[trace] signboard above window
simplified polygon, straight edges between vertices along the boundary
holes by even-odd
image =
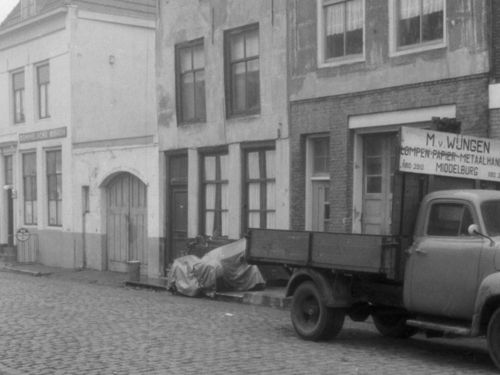
[[[500,140],[467,136],[456,134],[406,127],[401,127],[400,138],[401,145],[400,149],[399,168],[400,172],[406,172],[481,180],[500,181]]]

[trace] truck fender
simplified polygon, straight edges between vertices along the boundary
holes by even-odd
[[[324,302],[326,306],[339,308],[342,307],[350,307],[352,304],[352,300],[350,291],[351,285],[351,281],[348,277],[338,274],[334,274],[327,272],[323,272],[316,270],[307,268],[303,268],[295,272],[290,279],[287,286],[286,296],[291,297],[300,284],[306,281],[312,281],[318,288],[322,296]]]
[[[497,307],[500,307],[500,272],[491,274],[484,278],[479,287],[478,290],[475,304],[471,330],[471,336],[476,336],[484,332],[490,318]]]

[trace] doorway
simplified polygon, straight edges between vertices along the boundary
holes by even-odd
[[[146,185],[136,177],[128,173],[120,173],[111,180],[107,187],[107,241],[108,269],[112,271],[125,272],[127,269],[127,261],[132,260],[139,260],[141,263],[141,269],[147,269],[147,251],[148,247],[147,228],[147,192]]]
[[[395,133],[385,133],[383,134],[371,134],[363,136],[363,190],[362,233],[369,234],[390,234],[392,223],[392,188],[394,176],[396,156],[396,137]]]

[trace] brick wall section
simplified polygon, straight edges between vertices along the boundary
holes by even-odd
[[[458,79],[453,79],[346,95],[328,97],[291,103],[291,116],[290,120],[291,146],[291,229],[304,230],[305,220],[305,139],[307,135],[324,132],[328,132],[330,136],[331,164],[331,231],[350,231],[351,227],[353,150],[353,132],[348,129],[348,116],[355,115],[394,111],[453,104],[456,105],[457,120],[462,121],[462,134],[483,137],[487,137],[489,117],[488,102],[488,75],[481,75]]]
[[[491,27],[492,49],[492,68],[491,66],[492,77],[498,82],[500,78],[500,2],[496,0],[491,0],[491,12],[490,17]]]

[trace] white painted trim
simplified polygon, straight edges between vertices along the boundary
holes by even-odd
[[[442,40],[426,43],[422,43],[398,49],[397,44],[397,30],[396,23],[397,19],[396,14],[396,0],[389,0],[388,7],[389,5],[389,56],[394,57],[411,54],[424,52],[425,51],[443,48],[447,47],[447,1],[444,0],[443,25],[443,38]]]
[[[324,42],[325,38],[324,31],[324,23],[323,4],[327,1],[323,0],[317,0],[317,41],[316,39],[318,68],[334,67],[366,61],[365,53],[366,37],[366,0],[363,0],[363,50],[361,54],[344,56],[328,60],[325,59]],[[329,5],[336,2],[330,2],[326,5]]]
[[[429,107],[398,111],[349,116],[348,123],[348,128],[353,129],[372,128],[370,127],[403,124],[430,121],[433,117],[450,118],[456,118],[456,105],[445,105],[443,106]]]
[[[500,83],[495,83],[497,84],[490,84],[489,87],[489,109],[499,109],[500,107]]]

